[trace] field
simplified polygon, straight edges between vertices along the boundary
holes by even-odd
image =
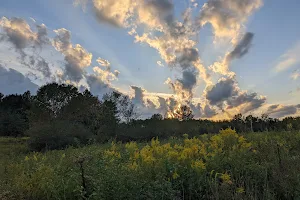
[[[29,152],[26,142],[28,138],[0,138],[0,199],[26,199],[30,200],[45,199],[191,199],[300,199],[300,132],[275,132],[251,133],[239,135],[229,128],[216,135],[202,135],[196,138],[190,138],[185,134],[180,138],[173,138],[163,141],[155,139],[148,143],[138,143],[132,142],[124,144],[113,142],[101,145],[91,145],[80,148],[70,147],[64,150],[57,150],[41,153]]]

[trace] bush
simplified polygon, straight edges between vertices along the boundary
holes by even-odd
[[[53,121],[46,124],[41,124],[34,126],[30,129],[29,129],[27,134],[30,136],[29,142],[29,146],[31,150],[38,151],[50,150],[59,149],[63,149],[69,146],[78,146],[87,144],[91,141],[93,137],[92,133],[82,125],[80,124],[71,123],[67,121]]]
[[[15,112],[8,112],[0,111],[0,122],[1,120],[0,127],[0,136],[11,136],[15,137],[20,136],[24,136],[24,132],[28,129],[28,123],[25,117],[20,114]]]

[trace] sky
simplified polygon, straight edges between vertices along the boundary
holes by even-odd
[[[115,91],[130,95],[142,117],[147,117],[159,112],[172,118],[172,113],[182,105],[191,107],[196,118],[223,119],[229,118],[238,113],[260,115],[264,112],[272,117],[296,116],[300,114],[300,53],[300,27],[298,23],[300,2],[296,0],[281,1],[277,0],[121,0],[29,0],[25,1],[13,0],[1,0],[0,15],[0,92],[6,94],[22,93],[29,89],[34,94],[39,86],[51,82],[74,84],[81,90],[88,89],[95,95],[101,97],[104,93]]]

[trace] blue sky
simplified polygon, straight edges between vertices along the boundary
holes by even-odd
[[[142,88],[151,93],[163,93],[172,94],[176,93],[165,82],[169,77],[173,80],[180,79],[182,68],[170,67],[156,50],[145,43],[135,43],[135,38],[128,34],[129,29],[116,27],[96,19],[95,14],[91,8],[92,2],[89,2],[85,11],[79,6],[74,6],[73,0],[29,0],[25,1],[13,0],[1,0],[0,15],[10,19],[14,17],[23,18],[31,27],[35,24],[30,18],[34,18],[37,24],[46,24],[50,39],[55,37],[53,30],[64,28],[70,31],[72,35],[72,45],[79,44],[89,52],[93,54],[92,64],[85,69],[87,73],[93,73],[93,67],[97,65],[96,59],[99,57],[108,60],[111,64],[112,70],[119,70],[120,74],[117,80],[111,82],[112,86],[124,91],[130,91],[130,86],[134,85]],[[295,55],[300,54],[300,28],[299,23],[300,15],[299,10],[300,4],[299,0],[289,0],[285,1],[275,0],[264,0],[263,5],[253,11],[241,25],[245,28],[240,33],[241,37],[244,32],[253,32],[254,36],[249,52],[241,58],[233,60],[230,64],[230,70],[236,74],[235,78],[241,91],[254,92],[267,97],[266,105],[276,104],[289,105],[300,104],[300,94],[300,77],[291,78],[292,74],[300,73],[300,59]],[[235,45],[228,40],[216,42],[212,24],[207,23],[199,32],[197,48],[202,62],[206,69],[215,62],[222,60],[227,52],[233,49]],[[17,57],[16,52],[8,48],[9,43],[3,41],[0,45],[0,60],[3,65],[21,72],[26,75],[26,68],[20,64],[17,58],[12,62],[8,63],[4,58],[12,58]],[[51,50],[42,50],[47,62],[59,67],[64,61],[60,52],[54,52],[54,56],[45,55]],[[174,14],[178,19],[187,6],[193,4],[186,0],[173,0],[174,8]],[[193,97],[201,98],[207,86],[200,76],[197,83],[193,90]],[[193,8],[193,15],[197,16],[206,0],[197,0],[198,8]],[[223,75],[211,73],[213,82],[215,85]],[[287,63],[284,70],[277,70],[279,63]],[[38,84],[44,83],[42,79],[32,81]],[[165,65],[161,68],[156,61],[160,61]],[[288,58],[291,62],[285,62]]]

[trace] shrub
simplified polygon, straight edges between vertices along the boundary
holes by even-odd
[[[92,140],[93,136],[83,125],[79,124],[71,123],[67,121],[53,121],[46,124],[40,124],[33,127],[29,129],[28,134],[30,137],[29,142],[29,146],[31,150],[37,151],[50,150],[59,149],[63,149],[69,146],[77,146],[84,145],[88,143]]]
[[[0,122],[1,120],[0,127],[0,136],[11,136],[15,137],[20,136],[24,136],[24,132],[28,129],[28,124],[25,117],[20,114],[15,112],[6,112],[0,111]]]

